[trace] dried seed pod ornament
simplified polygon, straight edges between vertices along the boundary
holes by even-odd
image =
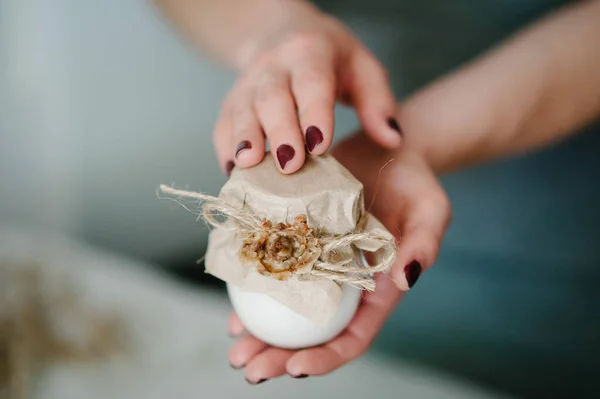
[[[395,259],[396,254],[394,237],[364,208],[363,187],[345,168],[329,155],[308,156],[303,169],[291,175],[283,175],[276,168],[271,156],[267,155],[259,165],[246,169],[234,169],[229,180],[223,187],[218,198],[161,186],[161,191],[177,201],[200,201],[202,217],[213,226],[205,259],[206,271],[227,283],[228,291],[234,309],[249,332],[270,345],[294,349],[322,344],[332,339],[346,327],[357,310],[362,290],[371,291],[375,289],[373,273],[388,272]],[[374,265],[367,265],[362,251],[373,253]]]

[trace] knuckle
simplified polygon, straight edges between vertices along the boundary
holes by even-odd
[[[332,78],[323,73],[316,73],[309,75],[304,75],[296,82],[294,82],[293,89],[294,93],[298,96],[300,101],[303,102],[327,107],[331,106],[335,103],[336,93],[335,83]]]
[[[367,344],[358,346],[356,351],[357,352],[353,353],[352,360],[354,360],[358,359],[362,357],[367,353],[369,348],[373,341],[373,339],[368,339]]]
[[[433,214],[440,214],[440,212],[446,214],[450,209],[450,202],[448,198],[443,189],[439,188],[424,199],[423,198],[421,205],[424,213]]]
[[[221,118],[230,117],[238,113],[240,109],[244,109],[247,108],[247,96],[243,96],[239,91],[233,91],[228,94],[224,100],[221,105]]]
[[[299,85],[309,85],[312,87],[327,87],[332,85],[332,80],[333,76],[322,70],[315,68],[307,68],[298,75]]]
[[[268,103],[289,95],[289,92],[285,86],[278,84],[274,82],[269,82],[264,84],[263,84],[257,89],[255,97],[255,101],[257,106],[263,106]]]
[[[451,219],[452,209],[451,203],[446,193],[440,187],[440,190],[438,198],[435,205],[437,209],[441,211],[445,216],[446,214],[447,219]]]
[[[421,199],[420,203],[415,207],[416,211],[419,215],[418,217],[421,218],[426,217],[427,219],[431,215],[437,215],[439,211],[442,201],[434,195],[430,195]]]
[[[252,114],[251,108],[246,101],[236,101],[229,105],[229,115],[237,121],[247,121]]]
[[[247,72],[248,76],[253,76],[260,73],[262,70],[278,65],[278,53],[277,49],[270,49],[260,54],[253,63],[250,67]]]
[[[332,102],[320,100],[313,100],[302,104],[303,103],[299,104],[298,109],[298,117],[300,120],[315,119],[319,120],[319,123],[323,123],[328,124],[333,117],[334,107],[334,103]],[[326,112],[330,112],[329,114]]]
[[[367,67],[375,76],[379,75],[379,78],[383,81],[387,83],[389,80],[389,72],[385,67],[376,57],[366,50],[360,52],[361,56],[365,58],[366,63]]]
[[[232,112],[240,108],[247,107],[251,93],[252,93],[252,87],[247,78],[243,77],[238,80],[234,86],[227,93],[224,101],[222,107],[227,111]]]
[[[289,64],[289,60],[295,60],[302,57],[306,57],[324,48],[328,42],[324,34],[319,32],[304,30],[292,33],[280,39],[277,44],[272,47],[258,56],[254,63],[253,69],[263,69],[269,66],[285,64]]]
[[[285,53],[300,54],[311,54],[322,45],[325,40],[323,33],[312,31],[299,31],[288,37],[283,46]]]

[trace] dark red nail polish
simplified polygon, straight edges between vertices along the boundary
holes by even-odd
[[[227,177],[230,177],[232,171],[235,166],[235,163],[232,161],[228,161],[226,165],[226,173]]]
[[[419,262],[415,260],[414,260],[405,267],[404,270],[406,278],[409,288],[412,288],[419,278],[422,270],[422,268]]]
[[[250,380],[246,378],[246,382],[247,380],[248,384],[253,385],[257,385],[266,381],[268,380],[266,379],[261,379],[255,382],[251,381]]]
[[[306,136],[306,144],[309,152],[312,152],[316,146],[322,142],[323,142],[323,135],[319,128],[315,126],[311,126],[307,128],[305,138]]]
[[[392,117],[389,117],[387,121],[389,127],[394,130],[398,132],[401,135],[403,135],[403,132],[398,123],[396,119]]]
[[[293,376],[293,378],[300,379],[306,378],[309,376],[306,374],[299,374],[301,375]]]
[[[352,102],[352,98],[350,94],[348,93],[343,93],[340,97],[340,102],[345,104],[350,105]]]
[[[289,145],[285,144],[280,146],[279,146],[276,152],[278,161],[280,165],[281,169],[285,169],[285,167],[289,161],[293,159],[295,152],[294,148]]]
[[[240,152],[244,151],[242,150],[251,149],[252,147],[251,141],[245,140],[243,141],[242,141],[237,145],[236,150],[235,157],[237,158]]]

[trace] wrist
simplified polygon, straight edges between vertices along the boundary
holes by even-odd
[[[535,150],[563,139],[592,121],[600,112],[598,75],[600,58],[596,47],[590,45],[591,39],[600,33],[597,20],[600,15],[600,0],[572,6],[549,16],[446,77],[425,88],[401,105],[398,118],[406,134],[406,143],[422,154],[437,173],[445,173],[462,167]]]
[[[473,73],[475,64],[459,70],[424,88],[416,93],[398,106],[397,115],[406,136],[405,145],[421,155],[437,174],[449,173],[459,168],[464,167],[493,158],[498,154],[503,144],[501,139],[506,136],[504,131],[512,126],[511,115],[505,117],[503,102],[502,98],[478,93],[474,86],[485,87],[485,82],[481,83],[481,78]]]

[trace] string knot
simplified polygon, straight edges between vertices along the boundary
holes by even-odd
[[[300,215],[295,218],[293,223],[277,223],[274,227],[271,221],[264,219],[260,229],[251,232],[244,238],[240,252],[243,261],[257,265],[257,271],[262,275],[275,277],[280,280],[288,279],[293,273],[307,273],[322,253],[320,242],[315,236],[314,231],[308,227],[306,215]]]

